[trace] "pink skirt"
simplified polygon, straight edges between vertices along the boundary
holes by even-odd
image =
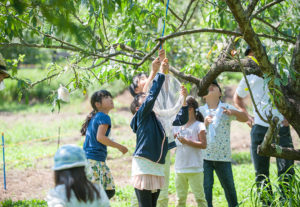
[[[146,174],[142,174],[140,175],[136,175],[132,177],[132,180],[134,188],[136,188],[140,190],[153,190],[162,189],[164,185],[164,176],[158,176]]]

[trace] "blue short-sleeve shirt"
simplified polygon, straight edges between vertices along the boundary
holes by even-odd
[[[107,155],[107,146],[102,144],[101,143],[97,141],[97,132],[99,125],[103,125],[107,124],[108,126],[105,136],[108,136],[110,132],[111,128],[111,121],[110,117],[106,114],[102,112],[98,112],[90,121],[87,128],[85,141],[83,147],[84,150],[86,154],[87,159],[91,159],[99,161],[105,162]]]

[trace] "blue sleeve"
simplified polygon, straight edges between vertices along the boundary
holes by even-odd
[[[111,126],[111,120],[109,116],[106,114],[102,113],[98,115],[97,113],[96,122],[98,126],[100,125],[104,125],[106,124],[110,126]]]
[[[183,106],[180,110],[176,116],[175,120],[174,120],[172,125],[175,126],[180,126],[185,125],[188,121],[189,118],[188,113],[188,106]]]
[[[165,75],[161,73],[157,73],[153,81],[152,87],[151,87],[149,91],[149,95],[146,98],[146,99],[139,109],[138,111],[140,114],[141,118],[142,118],[150,114],[150,113],[153,109],[157,96],[158,96],[163,84],[165,79]]]

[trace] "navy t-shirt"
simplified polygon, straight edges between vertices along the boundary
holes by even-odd
[[[110,132],[111,128],[111,121],[110,117],[106,114],[102,112],[98,112],[90,121],[86,132],[86,136],[83,148],[86,154],[87,159],[91,159],[105,162],[107,155],[107,146],[102,144],[101,143],[97,141],[97,133],[99,125],[102,125],[107,124],[108,126],[105,136],[108,136]]]

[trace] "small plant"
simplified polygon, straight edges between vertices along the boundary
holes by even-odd
[[[256,207],[264,206],[277,207],[277,206],[284,207],[291,207],[298,206],[300,202],[300,185],[299,168],[295,167],[294,168],[296,172],[295,175],[285,179],[284,178],[286,174],[280,175],[275,182],[270,182],[262,186],[261,188],[257,189],[255,184],[253,185],[251,190],[250,195],[251,206]]]

